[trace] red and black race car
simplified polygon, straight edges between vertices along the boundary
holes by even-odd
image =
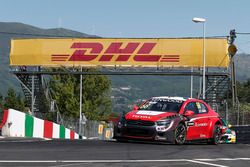
[[[177,144],[182,144],[189,141],[205,141],[211,144],[219,144],[222,132],[222,123],[218,114],[207,104],[204,101],[192,98],[186,99],[179,97],[167,97],[163,96],[161,97],[154,97],[150,99],[145,102],[139,107],[134,107],[133,111],[129,112],[121,117],[120,121],[115,125],[114,132],[114,138],[121,141],[132,139],[150,140],[159,141],[164,141]]]

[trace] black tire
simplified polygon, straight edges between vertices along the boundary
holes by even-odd
[[[180,145],[184,144],[186,140],[186,128],[184,124],[178,124],[178,125],[175,130],[174,135],[174,140],[175,144]]]
[[[207,143],[214,145],[218,145],[220,142],[221,134],[219,125],[216,124],[214,127],[213,132],[213,136],[212,139]]]

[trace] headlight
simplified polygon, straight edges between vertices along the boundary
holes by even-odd
[[[171,120],[167,119],[163,120],[160,120],[156,122],[157,126],[168,126],[171,122]]]
[[[124,114],[120,119],[117,125],[117,129],[118,127],[119,129],[123,127],[124,126],[126,126],[126,120]]]
[[[164,132],[168,130],[172,125],[172,121],[168,119],[164,120],[160,120],[156,122],[156,126],[157,124],[156,129],[156,130],[160,132]]]

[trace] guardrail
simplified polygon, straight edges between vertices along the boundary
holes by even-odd
[[[235,130],[236,134],[236,142],[238,143],[242,143],[246,144],[250,143],[250,125],[235,125],[233,126],[229,129]]]
[[[106,140],[111,140],[113,137],[113,123],[109,122],[109,123],[102,121],[92,121],[88,120],[83,126],[82,124],[82,130],[81,134],[88,138],[89,139]]]

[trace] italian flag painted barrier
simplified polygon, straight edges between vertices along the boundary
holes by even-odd
[[[74,131],[64,127],[64,126],[54,123],[50,121],[40,119],[27,114],[13,109],[9,109],[4,111],[2,122],[0,126],[1,129],[2,127],[2,136],[11,137],[19,137],[40,138],[44,138],[63,139],[83,139],[83,137],[74,132]]]

